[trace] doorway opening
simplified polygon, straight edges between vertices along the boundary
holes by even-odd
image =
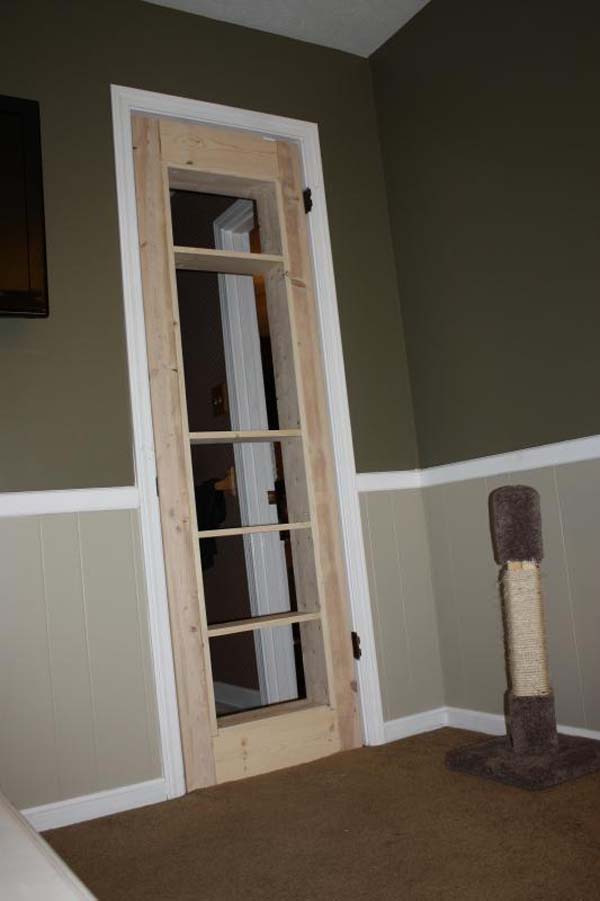
[[[193,603],[174,611],[171,602],[172,575],[165,546],[169,543],[179,567],[176,579],[189,593],[193,589],[182,539],[179,545],[166,536],[162,510],[165,491],[181,473],[180,461],[169,453],[158,443],[156,428],[162,417],[154,412],[151,338],[147,326],[147,288],[168,291],[169,267],[165,256],[164,235],[158,220],[170,206],[169,190],[162,186],[161,163],[184,170],[191,161],[183,144],[179,160],[147,160],[152,177],[150,217],[154,245],[162,254],[157,278],[147,284],[143,246],[147,230],[137,207],[136,119],[150,116],[160,132],[182,125],[226,129],[228,136],[264,140],[256,161],[265,160],[265,151],[288,141],[298,154],[301,180],[295,190],[310,184],[314,203],[310,216],[308,259],[312,258],[316,283],[315,336],[322,349],[327,403],[334,422],[333,454],[336,468],[328,492],[337,490],[353,626],[360,634],[363,652],[352,690],[361,707],[365,743],[378,744],[384,740],[383,719],[359,507],[355,484],[355,469],[317,125],[313,123],[115,85],[111,86],[122,267],[136,467],[136,490],[139,496],[144,567],[157,694],[165,792],[172,798],[192,788],[304,760],[308,752],[291,739],[301,731],[305,738],[312,734],[313,756],[329,742],[325,739],[336,720],[343,733],[343,745],[356,742],[355,719],[343,714],[344,702],[332,721],[331,712],[321,708],[278,716],[272,725],[254,721],[252,710],[237,715],[252,717],[245,728],[218,729],[206,701],[206,666],[201,660],[199,635],[206,630],[193,614]],[[207,172],[205,192],[245,202],[252,197],[222,183],[218,188]],[[333,629],[333,654],[346,651],[346,627]],[[151,313],[164,335],[171,324],[157,308]],[[165,398],[176,405],[173,388],[164,381]],[[207,170],[214,169],[216,158],[207,144]],[[256,187],[266,179],[263,167],[251,180]],[[292,708],[303,701],[272,705],[271,710]],[[345,677],[335,684],[336,695],[342,699]],[[263,254],[277,254],[277,248],[262,246]],[[187,190],[189,184],[171,184],[172,190]],[[227,716],[216,722],[234,722],[237,716]],[[243,752],[242,765],[237,759],[240,746]],[[220,275],[237,274],[226,268]],[[208,735],[203,724],[210,721]],[[218,161],[216,168],[227,175]],[[160,482],[160,510],[157,487]]]
[[[264,275],[220,274],[216,272],[179,269],[176,275],[189,428],[198,438],[191,451],[196,515],[200,532],[289,522],[282,441],[264,442],[209,443],[206,433],[236,433],[257,430],[280,432],[271,337]],[[211,535],[199,541],[208,625],[238,621],[257,616],[298,611],[290,531],[241,535]],[[294,623],[276,628],[218,636],[210,640],[210,655],[217,717],[307,697],[299,625]],[[174,246],[261,254],[260,234],[256,204],[245,198],[176,189],[169,192]],[[307,503],[304,519],[310,518]]]
[[[287,766],[355,746],[360,741],[349,606],[343,563],[332,450],[298,150],[292,142],[267,139],[261,135],[138,115],[132,124],[142,287],[162,533],[187,789]]]

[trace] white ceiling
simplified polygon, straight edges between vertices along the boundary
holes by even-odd
[[[430,0],[145,0],[151,3],[200,15],[349,52],[365,57],[369,56],[422,8]]]

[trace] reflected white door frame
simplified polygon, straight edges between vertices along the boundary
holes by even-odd
[[[231,425],[234,430],[268,429],[268,423],[258,323],[253,282],[250,276],[219,275],[219,287]],[[290,601],[284,547],[277,532],[244,536],[244,547],[252,616],[257,616],[290,610]],[[244,523],[277,523],[277,509],[268,502],[268,492],[275,488],[276,470],[272,445],[266,443],[234,444],[235,465],[241,516]],[[286,626],[254,632],[261,699],[262,704],[276,703],[298,697],[292,629]],[[215,247],[221,249],[249,252],[250,248],[249,233],[254,226],[253,204],[247,200],[238,200],[214,221]]]

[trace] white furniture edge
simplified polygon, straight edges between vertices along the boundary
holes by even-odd
[[[448,726],[493,735],[500,735],[506,732],[505,719],[503,715],[449,706],[444,706],[384,722],[385,742],[390,742]],[[600,740],[600,731],[558,724],[557,728],[560,733]]]
[[[112,510],[131,510],[139,508],[139,493],[135,486],[85,489],[9,492],[0,494],[0,517],[10,517]]]
[[[77,877],[4,796],[0,792],[0,897],[14,901],[29,899],[43,899],[43,901],[66,901],[80,899],[93,899],[94,897]]]
[[[141,531],[144,554],[164,772],[170,798],[185,791],[179,729],[158,504],[145,337],[132,152],[131,115],[134,111],[153,116],[169,117],[251,131],[267,137],[294,141],[299,148],[305,181],[312,189],[313,207],[308,222],[320,330],[327,395],[332,431],[334,458],[353,628],[360,634],[363,655],[356,667],[365,744],[378,744],[384,741],[382,703],[358,495],[356,491],[356,473],[343,356],[317,124],[258,112],[113,85],[111,89],[126,328],[135,451],[136,479],[140,494]]]
[[[158,778],[150,781],[119,787],[26,809],[20,811],[32,827],[39,831],[56,828],[160,802],[167,800],[168,794],[165,778]]]
[[[507,473],[513,473],[600,458],[600,435],[586,437],[518,450],[505,453],[422,469],[373,473],[359,473],[356,477],[357,490],[361,493],[380,491],[388,491],[428,487]]]

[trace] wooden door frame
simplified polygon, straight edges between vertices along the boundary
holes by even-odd
[[[299,150],[306,184],[311,188],[314,205],[307,222],[312,260],[327,402],[331,415],[334,464],[340,509],[342,537],[353,627],[360,635],[363,653],[357,667],[360,709],[365,744],[379,744],[384,741],[383,712],[359,504],[346,383],[318,131],[314,123],[111,84],[117,195],[136,481],[140,497],[140,519],[163,766],[168,797],[184,794],[185,784],[176,693],[158,499],[146,345],[132,147],[131,117],[133,112],[153,117],[182,119],[197,125],[230,127],[296,143]]]

